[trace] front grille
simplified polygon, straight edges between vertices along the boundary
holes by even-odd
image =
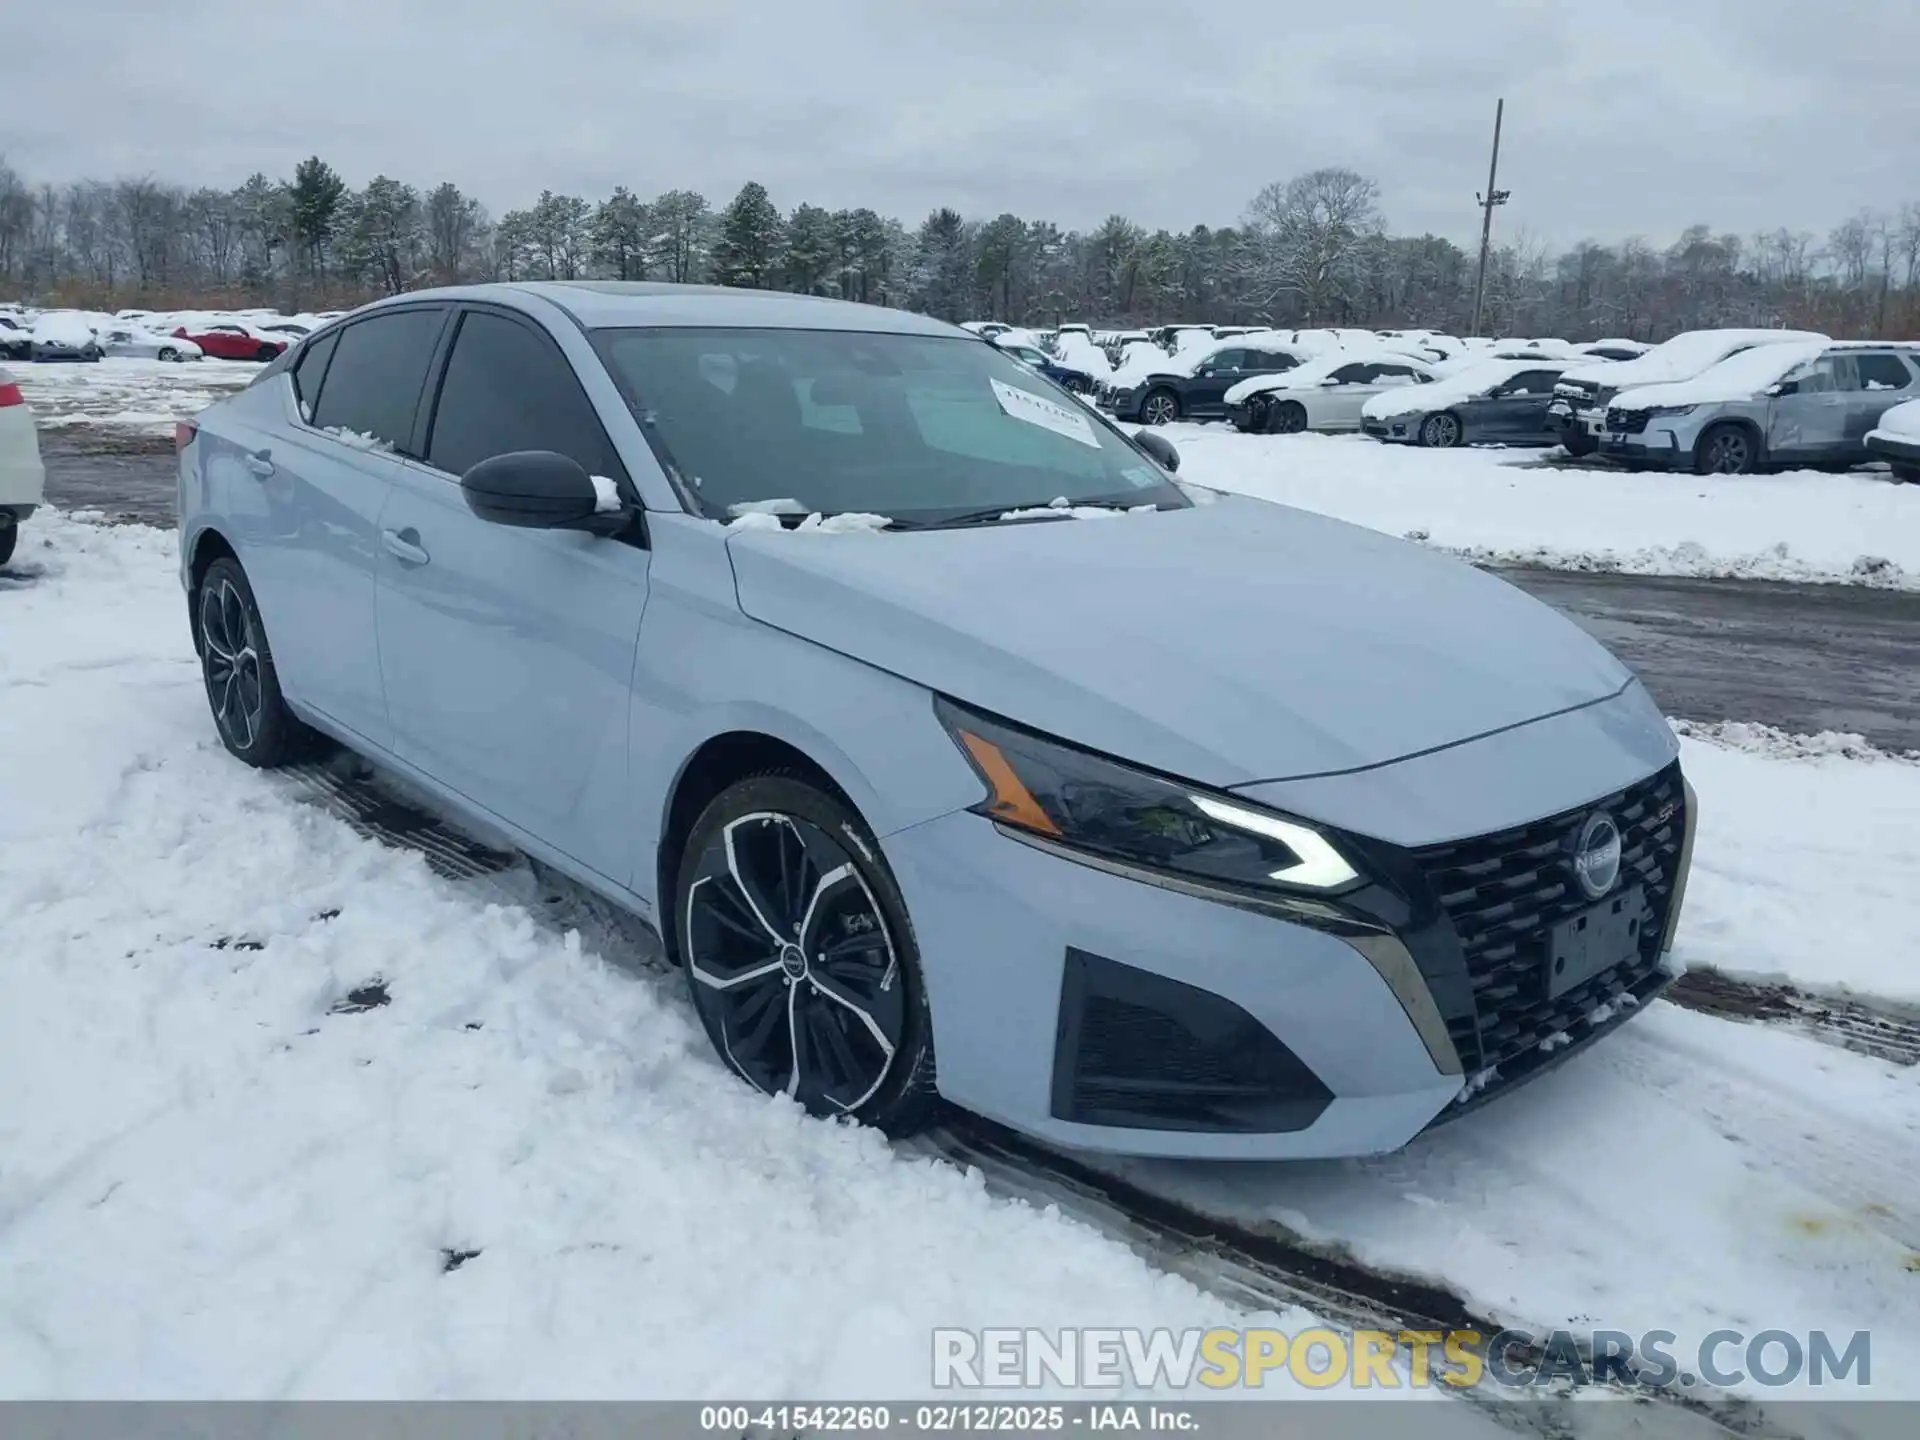
[[[1552,1059],[1552,1052],[1585,1039],[1665,984],[1659,951],[1677,872],[1684,828],[1684,791],[1677,762],[1643,782],[1573,811],[1492,835],[1418,850],[1414,853],[1461,943],[1474,992],[1474,1012],[1451,1020],[1449,1028],[1468,1076],[1476,1078],[1465,1101],[1511,1084]],[[1623,851],[1616,891],[1639,884],[1645,896],[1638,954],[1554,998],[1547,994],[1548,934],[1553,926],[1594,904],[1580,891],[1570,860],[1582,825],[1596,810],[1610,813],[1620,830]]]
[[[1643,410],[1622,410],[1614,408],[1608,410],[1606,414],[1607,428],[1612,431],[1628,434],[1639,434],[1645,431],[1649,421],[1649,413]]]

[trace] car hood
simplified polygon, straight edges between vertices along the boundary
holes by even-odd
[[[748,616],[1046,733],[1199,782],[1221,786],[1355,770],[1441,747],[1615,695],[1632,680],[1629,671],[1570,622],[1501,580],[1429,550],[1307,512],[1235,496],[1183,511],[916,532],[836,534],[741,529],[727,538],[741,606]]]

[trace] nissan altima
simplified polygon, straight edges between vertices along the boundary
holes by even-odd
[[[341,743],[657,928],[721,1063],[767,1094],[905,1134],[943,1098],[1052,1143],[1125,1153],[1226,1158],[1337,1156],[1386,1150],[1582,1050],[1668,985],[1695,815],[1672,732],[1633,675],[1576,627],[1495,577],[1378,532],[1185,484],[1163,435],[1130,436],[977,336],[913,314],[819,299],[688,287],[578,282],[431,290],[383,301],[318,330],[180,432],[181,577],[214,725],[233,756],[265,768]]]

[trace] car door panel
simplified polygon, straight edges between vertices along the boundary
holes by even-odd
[[[1246,376],[1241,366],[1242,351],[1222,352],[1203,364],[1182,386],[1182,414],[1192,418],[1217,417],[1225,413],[1225,393]]]
[[[427,462],[405,466],[382,513],[377,614],[378,649],[396,755],[472,805],[613,883],[623,884],[631,871],[638,828],[627,801],[627,741],[635,649],[648,592],[650,555],[642,544],[576,532],[516,528],[483,521],[468,508],[454,471],[511,450],[560,449],[599,474],[620,468],[603,431],[573,446],[567,438],[598,422],[560,352],[532,323],[477,306],[464,312],[440,381]]]
[[[1767,446],[1771,458],[1804,464],[1841,458],[1845,450],[1848,415],[1858,389],[1857,370],[1850,358],[1829,353],[1815,360],[1787,379],[1793,389],[1769,400]]]

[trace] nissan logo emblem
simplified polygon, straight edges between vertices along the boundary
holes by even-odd
[[[1597,900],[1607,895],[1613,888],[1619,876],[1622,847],[1620,832],[1614,819],[1604,812],[1596,812],[1584,822],[1574,849],[1572,867],[1579,886],[1588,898]]]

